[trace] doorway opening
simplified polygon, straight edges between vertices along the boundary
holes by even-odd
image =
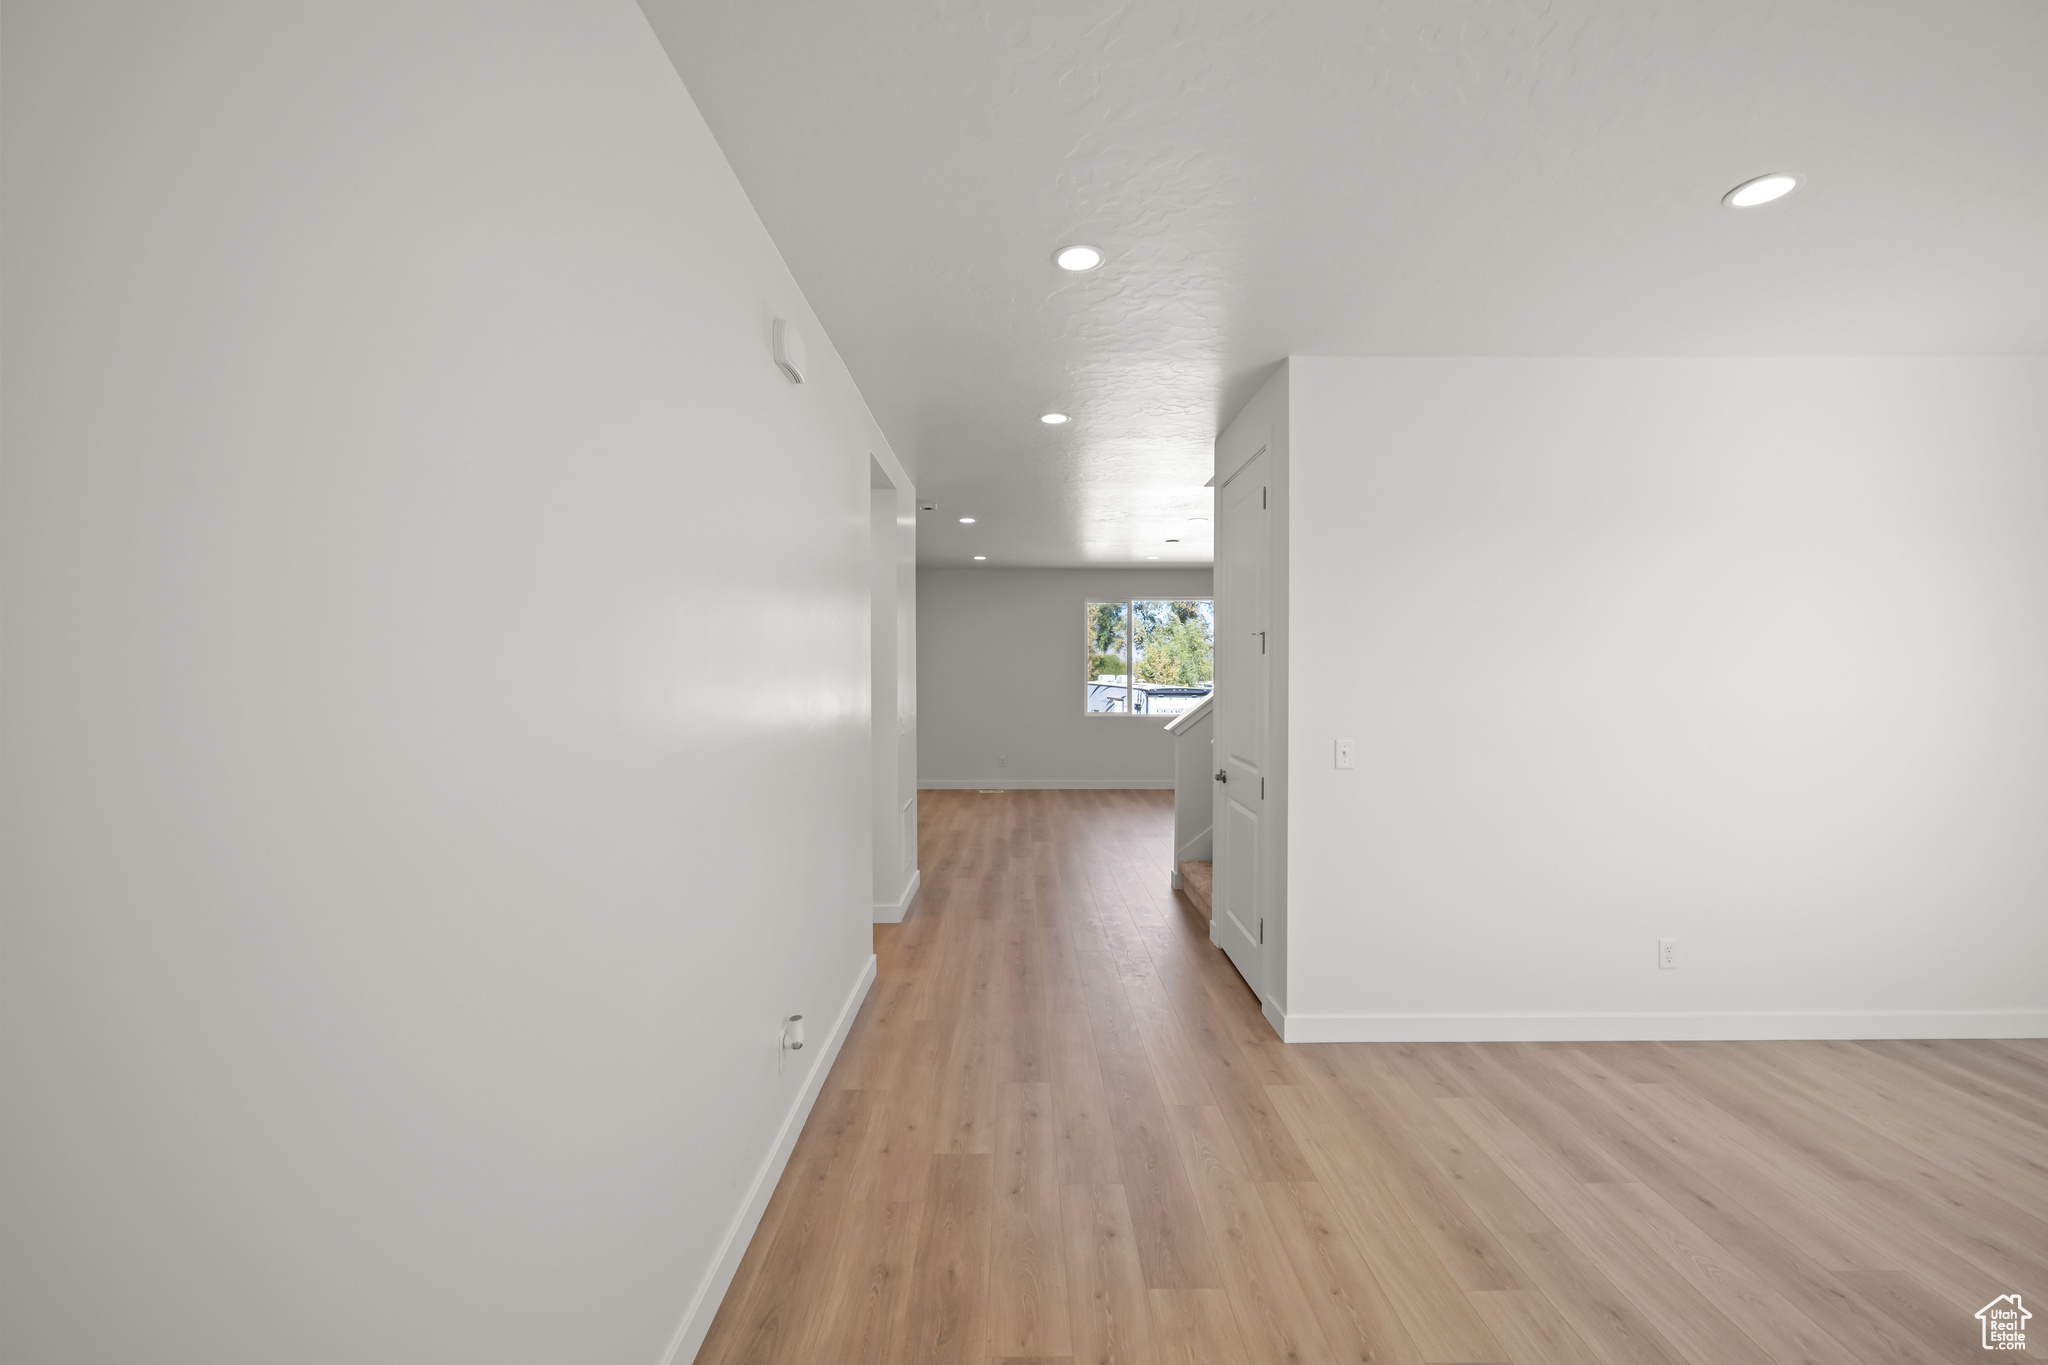
[[[916,507],[913,490],[870,455],[870,552],[872,851],[874,922],[900,923],[918,889],[915,727],[914,555]]]

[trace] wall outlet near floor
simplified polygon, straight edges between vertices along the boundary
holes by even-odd
[[[1674,938],[1659,938],[1657,964],[1659,969],[1670,970],[1676,969],[1678,962],[1678,941]]]
[[[1340,769],[1353,769],[1355,765],[1355,740],[1345,738],[1335,739],[1335,768]]]
[[[999,767],[1007,767],[1007,755],[999,755],[998,760]]]

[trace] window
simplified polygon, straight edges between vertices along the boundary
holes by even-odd
[[[1087,714],[1173,715],[1189,710],[1214,689],[1214,607],[1211,599],[1087,602],[1085,609],[1085,651],[1084,708]]]

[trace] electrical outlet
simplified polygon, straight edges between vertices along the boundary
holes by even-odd
[[[999,767],[1007,767],[1007,755],[999,755],[998,764],[999,762]]]
[[[1678,965],[1678,941],[1674,938],[1659,938],[1658,943],[1658,968],[1666,970],[1676,969]]]
[[[1353,769],[1355,765],[1355,740],[1340,738],[1335,741],[1335,768],[1340,769]]]

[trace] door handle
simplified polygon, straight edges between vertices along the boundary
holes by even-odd
[[[1218,769],[1213,780],[1220,782],[1227,783],[1228,779],[1227,775],[1227,771]]]

